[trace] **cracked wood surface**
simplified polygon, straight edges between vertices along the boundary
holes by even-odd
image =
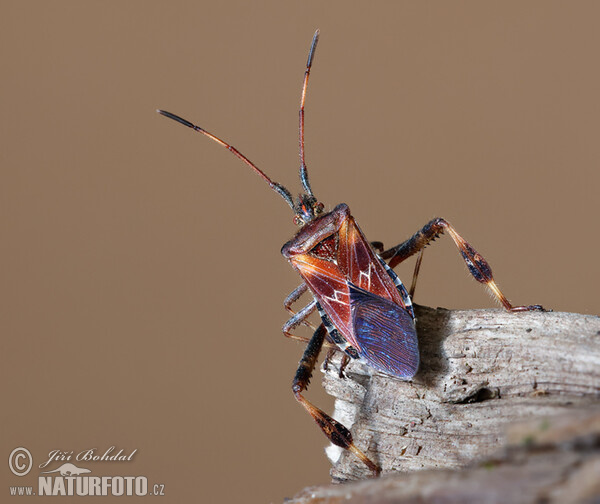
[[[595,316],[552,312],[529,312],[513,314],[498,310],[454,311],[417,307],[417,329],[421,354],[420,369],[412,382],[403,382],[391,377],[373,372],[363,365],[352,363],[346,369],[346,379],[338,378],[339,358],[334,358],[322,380],[327,392],[336,398],[334,416],[352,430],[357,446],[362,449],[388,473],[438,468],[455,469],[489,456],[506,443],[506,429],[514,423],[542,417],[550,419],[562,414],[584,412],[600,402],[600,318]],[[332,474],[334,480],[345,481],[371,477],[370,471],[350,453],[329,446],[327,451],[333,463]]]

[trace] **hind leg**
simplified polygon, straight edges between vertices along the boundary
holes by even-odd
[[[324,343],[327,331],[323,323],[317,329],[307,346],[301,359],[293,381],[292,388],[295,398],[306,410],[310,414],[326,436],[332,443],[336,445],[351,451],[377,475],[381,473],[381,468],[373,462],[360,450],[354,445],[351,432],[345,426],[328,415],[308,401],[302,394],[307,388],[318,358]]]
[[[379,254],[382,259],[387,260],[390,267],[394,267],[416,253],[422,254],[423,249],[440,235],[446,233],[451,237],[458,248],[472,276],[479,282],[487,286],[498,301],[509,311],[515,312],[520,311],[544,310],[540,305],[518,306],[513,306],[501,291],[493,278],[491,267],[483,257],[465,240],[455,230],[447,221],[441,218],[436,218],[431,221],[406,241]],[[420,254],[416,267],[411,288],[413,292],[415,287],[422,256]]]

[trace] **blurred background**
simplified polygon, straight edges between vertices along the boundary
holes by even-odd
[[[19,479],[6,468],[0,471],[2,485],[34,485],[51,450],[138,449],[131,461],[78,463],[96,475],[143,475],[165,486],[165,502],[280,502],[304,487],[329,481],[324,436],[294,400],[289,386],[304,347],[282,337],[280,328],[287,318],[281,301],[300,281],[279,252],[295,230],[289,208],[254,174],[220,146],[154,113],[158,107],[180,114],[232,143],[277,181],[298,192],[297,118],[303,72],[312,34],[322,29],[306,106],[306,150],[313,189],[328,208],[347,202],[368,238],[390,246],[401,242],[435,216],[444,217],[491,262],[498,283],[514,304],[538,303],[558,311],[599,313],[597,243],[600,134],[599,4],[594,2],[399,2],[359,3],[351,2],[34,1],[5,3],[0,21],[1,88],[0,99],[0,243],[3,266],[1,296],[2,458],[21,445],[33,453],[33,472]],[[472,280],[448,237],[426,250],[415,302],[449,308],[484,308],[496,306],[482,287]],[[328,411],[333,404],[323,393],[318,372],[308,396]],[[413,261],[396,269],[409,285]]]

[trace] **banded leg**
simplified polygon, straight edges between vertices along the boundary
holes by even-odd
[[[319,355],[323,346],[327,332],[324,324],[321,324],[315,332],[307,346],[301,359],[292,384],[292,390],[296,399],[314,419],[328,439],[334,444],[351,451],[377,475],[381,473],[381,468],[373,462],[360,450],[354,445],[351,432],[345,426],[328,415],[304,398],[302,394],[308,386]]]
[[[497,299],[507,310],[512,312],[521,311],[544,310],[540,305],[520,306],[513,306],[500,290],[493,278],[491,267],[483,257],[465,240],[455,230],[447,221],[441,218],[436,218],[431,221],[409,239],[402,243],[380,254],[383,259],[389,259],[389,266],[393,268],[412,255],[423,250],[430,242],[445,232],[449,234],[458,248],[471,274],[477,281],[486,285]],[[414,286],[418,272],[416,267],[413,282]],[[421,266],[419,260],[416,266]]]

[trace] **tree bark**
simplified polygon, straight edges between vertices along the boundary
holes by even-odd
[[[475,460],[503,460],[505,472],[515,484],[536,478],[543,484],[545,474],[550,477],[552,467],[560,469],[559,461],[573,462],[577,444],[569,444],[564,438],[575,440],[586,434],[600,437],[600,318],[595,316],[552,312],[507,313],[501,310],[454,311],[417,307],[417,329],[421,354],[420,370],[411,382],[403,382],[355,362],[346,367],[345,378],[338,377],[339,359],[334,358],[322,380],[327,392],[336,398],[334,417],[352,430],[355,443],[383,468],[384,474],[414,472],[402,475],[400,488],[417,488],[429,479],[433,482],[446,478],[461,482],[456,490],[470,489],[477,493],[482,469],[472,467]],[[522,471],[516,461],[507,456],[506,446],[532,448],[547,429],[551,434],[565,416],[574,428],[560,438],[570,449],[556,448],[557,458],[542,456],[534,449],[529,455],[536,461],[532,472]],[[338,482],[368,478],[373,475],[353,454],[330,446],[327,451],[333,464],[332,477]],[[595,482],[600,481],[600,455],[598,443],[593,444],[596,458],[591,466],[582,465],[588,472],[595,468]],[[387,487],[389,478],[369,481],[369,485]],[[525,421],[525,427],[513,427]],[[442,468],[447,471],[425,471]]]

